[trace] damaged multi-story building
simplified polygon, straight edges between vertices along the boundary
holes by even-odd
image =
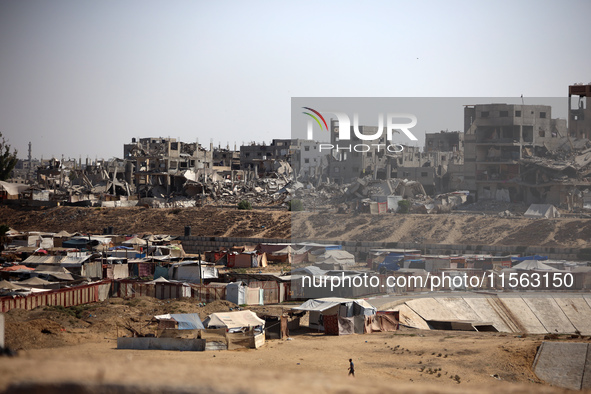
[[[295,150],[292,146],[292,139],[273,139],[272,143],[268,145],[264,143],[260,144],[253,142],[247,145],[240,146],[240,165],[243,170],[253,171],[259,176],[275,172],[284,173],[291,173],[291,157]]]
[[[133,138],[132,143],[124,145],[124,159],[134,164],[135,169],[133,173],[136,191],[140,197],[163,197],[175,193],[181,193],[188,178],[195,180],[212,176],[213,172],[213,147],[210,143],[210,149],[206,150],[198,142],[186,143],[178,141],[174,138],[145,138],[137,139]]]
[[[403,152],[396,158],[390,160],[391,172],[391,177],[413,180],[420,182],[427,193],[431,195],[461,189],[463,181],[463,133],[459,131],[442,131],[438,133],[426,133],[425,147],[422,152],[419,147],[405,146]]]
[[[587,84],[588,85],[577,84],[569,86],[568,104],[569,108],[569,121],[568,128],[570,137],[591,139],[591,109],[587,102],[587,97],[591,97],[591,83]]]
[[[454,190],[458,183],[457,179],[462,179],[463,167],[463,133],[458,131],[454,132],[428,133],[426,141],[432,147],[423,151],[417,146],[400,145],[393,151],[384,148],[386,144],[386,133],[382,133],[380,137],[373,140],[360,140],[355,138],[345,141],[338,141],[338,120],[331,119],[331,143],[334,147],[331,151],[328,175],[332,182],[339,183],[347,183],[357,178],[369,176],[375,179],[383,179],[400,178],[420,182],[427,194],[434,194]],[[371,135],[377,134],[379,128],[375,126],[359,126],[359,130],[362,134]],[[363,143],[363,148],[355,150],[353,142]]]
[[[328,150],[321,150],[321,143],[315,140],[301,139],[292,140],[291,166],[296,172],[299,179],[307,179],[319,177],[324,173],[328,165]]]
[[[212,154],[213,156],[213,169],[217,171],[236,171],[240,170],[240,151],[236,150],[236,145],[232,151],[228,145],[225,149],[219,146],[213,150]]]
[[[544,105],[487,104],[464,107],[465,141],[465,180],[467,188],[476,195],[478,199],[492,199],[510,202],[541,203],[572,206],[574,195],[578,195],[590,186],[586,172],[582,171],[591,161],[591,156],[588,151],[588,139],[569,138],[566,120],[552,118],[552,107]]]
[[[374,179],[386,179],[390,177],[390,170],[392,168],[387,166],[388,156],[396,157],[397,153],[389,153],[384,147],[386,143],[386,136],[383,132],[379,138],[371,140],[361,140],[351,131],[351,140],[339,141],[339,121],[335,119],[331,119],[330,124],[330,133],[331,139],[330,144],[332,147],[329,152],[328,169],[327,175],[331,182],[339,184],[349,183],[357,178],[361,178],[369,175]],[[375,135],[378,131],[378,127],[374,126],[363,126],[359,125],[358,129],[361,134],[370,135]],[[363,144],[363,147],[358,149],[354,147],[359,144]],[[352,131],[354,126],[350,126]]]

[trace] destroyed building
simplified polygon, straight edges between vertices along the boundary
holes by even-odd
[[[291,162],[292,146],[292,139],[274,139],[270,145],[262,144],[257,144],[253,142],[247,145],[242,145],[240,148],[240,165],[243,170],[256,170],[260,176],[270,171],[271,166],[270,163],[278,161]]]
[[[331,182],[342,184],[348,183],[368,175],[375,179],[386,179],[390,177],[389,169],[386,165],[388,156],[396,157],[397,153],[388,153],[384,147],[386,143],[386,135],[382,134],[378,138],[371,140],[361,140],[352,133],[350,140],[339,141],[339,121],[331,118],[330,125],[330,133],[331,139],[330,144],[334,147],[330,152],[329,159],[328,176]],[[375,135],[379,128],[375,126],[358,126],[359,132],[366,135]],[[354,142],[363,142],[364,145],[363,149],[353,149]],[[353,131],[353,125],[350,130]]]
[[[425,152],[454,152],[463,150],[464,140],[464,133],[459,131],[443,131],[443,130],[438,133],[426,133],[425,138]]]
[[[431,195],[456,190],[463,180],[463,133],[459,132],[426,134],[431,144],[431,149],[426,148],[422,153],[420,147],[400,145],[401,150],[396,152],[385,150],[387,136],[383,134],[375,140],[365,141],[363,149],[350,149],[352,140],[338,141],[338,121],[331,118],[331,145],[335,147],[329,157],[329,171],[328,176],[332,182],[343,184],[350,182],[357,178],[368,176],[377,180],[383,180],[395,178],[405,179],[421,183],[426,193]],[[359,126],[360,132],[367,135],[376,135],[379,127],[366,126]]]
[[[213,150],[212,154],[213,156],[213,169],[217,171],[233,171],[240,170],[240,151],[236,151],[236,146],[232,151],[229,146],[229,144],[226,148],[222,148],[219,146]]]
[[[587,98],[591,96],[591,83],[586,85],[580,84],[576,84],[569,86],[568,104],[569,116],[569,125],[568,123],[569,136],[579,138],[584,138],[591,139],[591,108],[588,107]],[[578,99],[572,100],[574,95]]]
[[[292,143],[291,165],[298,175],[304,179],[321,176],[328,165],[328,150],[322,150],[320,146],[320,142],[314,140],[294,139]]]
[[[411,180],[419,182],[422,184],[426,192],[431,195],[435,194],[448,192],[460,189],[463,181],[463,144],[456,145],[442,144],[432,144],[430,149],[426,146],[422,153],[419,147],[404,146],[404,151],[395,158],[389,158],[389,163],[391,170],[391,177]],[[452,135],[463,140],[463,133],[453,131]],[[438,145],[445,149],[453,149],[448,151],[438,150]],[[427,137],[431,135],[440,135],[436,133],[426,133]]]
[[[552,119],[550,106],[540,105],[485,104],[465,107],[465,178],[467,188],[481,199],[492,199],[510,202],[547,203],[564,206],[571,205],[577,195],[583,199],[583,191],[589,188],[589,148],[587,139],[571,139],[567,134],[566,119]]]
[[[211,176],[213,170],[212,143],[209,152],[198,143],[186,143],[178,141],[174,138],[142,138],[138,140],[132,138],[132,144],[124,144],[124,156],[126,160],[133,163],[135,168],[134,175],[134,183],[139,197],[161,197],[175,192],[180,194],[187,179],[184,174],[187,170],[195,173],[197,178]]]

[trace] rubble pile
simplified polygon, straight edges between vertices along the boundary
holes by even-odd
[[[468,192],[456,192],[429,197],[419,182],[396,178],[385,180],[374,180],[369,177],[359,178],[350,184],[341,185],[330,183],[322,183],[315,187],[310,183],[304,184],[297,182],[292,183],[287,188],[291,193],[289,199],[301,199],[308,210],[329,209],[337,209],[341,211],[373,211],[369,208],[371,204],[380,203],[387,205],[386,211],[395,212],[397,207],[397,201],[408,200],[411,204],[410,212],[417,213],[443,213],[448,212],[467,201]]]

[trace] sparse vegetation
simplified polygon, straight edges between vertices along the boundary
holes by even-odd
[[[237,207],[240,210],[252,210],[252,206],[250,202],[247,200],[241,200]]]
[[[401,200],[398,202],[398,206],[397,213],[401,213],[406,214],[404,213],[409,213],[411,204],[410,201],[406,200]]]

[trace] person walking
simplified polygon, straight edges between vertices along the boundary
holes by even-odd
[[[354,362],[353,364],[352,359],[349,359],[349,363],[350,363],[348,376],[351,376],[355,377]]]

